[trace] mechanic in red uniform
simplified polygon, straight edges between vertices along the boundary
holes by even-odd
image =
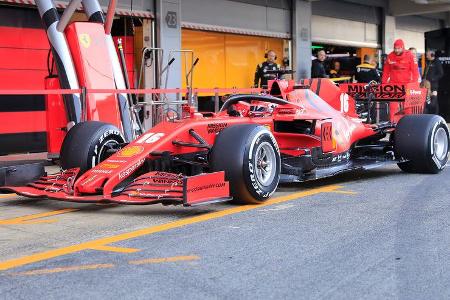
[[[418,70],[418,66],[416,61],[413,55],[409,50],[405,50],[405,46],[403,40],[399,39],[394,42],[394,49],[388,56],[386,60],[383,68],[382,83],[399,84],[417,83],[419,75]],[[399,104],[394,102],[389,103],[390,113],[390,119],[392,122],[394,114],[399,110]]]

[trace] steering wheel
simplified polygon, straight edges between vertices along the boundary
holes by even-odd
[[[178,119],[179,119],[179,114],[176,109],[171,108],[167,108],[165,112],[165,115],[166,121],[173,122]]]

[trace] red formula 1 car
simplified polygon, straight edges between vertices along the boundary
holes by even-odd
[[[111,125],[95,121],[79,123],[67,133],[61,152],[62,173],[44,177],[23,187],[6,187],[2,189],[30,197],[39,197],[80,202],[109,202],[127,204],[180,204],[188,206],[211,202],[233,200],[242,203],[261,203],[272,195],[280,182],[299,182],[331,176],[346,171],[372,168],[388,163],[396,163],[405,172],[437,173],[445,167],[448,158],[449,130],[444,120],[439,116],[422,114],[426,91],[415,86],[369,85],[345,85],[338,87],[327,79],[310,79],[296,84],[292,81],[277,80],[270,83],[268,95],[236,95],[229,97],[217,114],[201,114],[188,107],[184,107],[183,118],[161,123],[126,145],[120,130]],[[400,101],[400,109],[394,121],[374,121],[373,108],[387,101]]]

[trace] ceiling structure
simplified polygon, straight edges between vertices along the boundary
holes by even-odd
[[[389,11],[391,15],[396,16],[419,15],[434,13],[446,13],[450,12],[450,0],[389,0]]]

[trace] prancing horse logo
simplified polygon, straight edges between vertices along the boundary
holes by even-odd
[[[89,34],[83,33],[79,35],[79,40],[81,45],[85,48],[89,48],[91,44],[91,38]]]

